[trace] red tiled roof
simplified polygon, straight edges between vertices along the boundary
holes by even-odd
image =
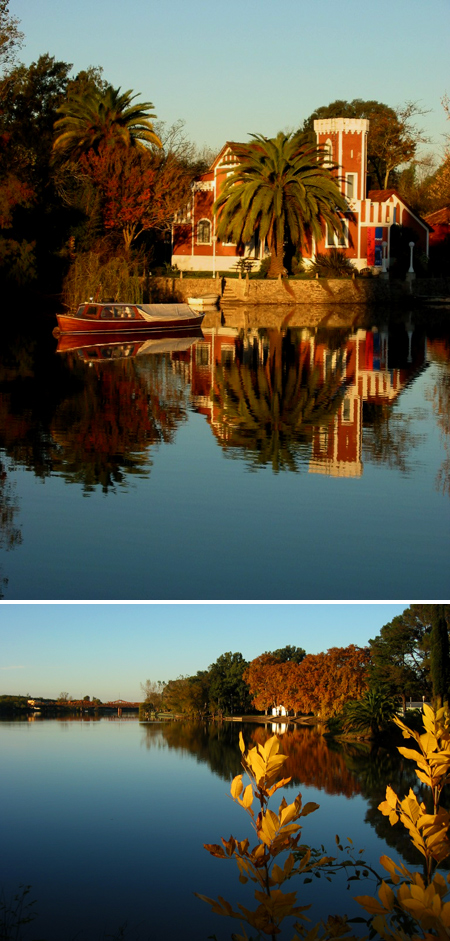
[[[448,206],[429,214],[424,217],[429,224],[433,226],[435,225],[450,224],[450,206]]]

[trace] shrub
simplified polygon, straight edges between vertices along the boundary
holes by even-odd
[[[321,277],[330,278],[350,276],[356,274],[357,270],[351,261],[342,250],[333,247],[327,254],[317,254],[315,260],[310,266],[308,270],[314,277],[317,273]]]

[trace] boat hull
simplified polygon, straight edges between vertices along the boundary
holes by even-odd
[[[174,332],[188,328],[200,327],[203,319],[203,315],[192,310],[192,315],[170,321],[166,319],[148,321],[135,319],[130,321],[110,320],[106,319],[98,320],[62,314],[56,314],[59,329],[62,333],[81,334],[95,334],[110,335],[127,333],[134,334],[157,332]]]
[[[60,333],[58,339],[57,353],[76,352],[87,361],[94,359],[101,361],[108,361],[117,358],[131,358],[144,353],[178,352],[187,349],[199,339],[203,338],[201,327],[186,327],[168,332],[165,328],[163,331],[155,330],[139,333],[122,331],[109,335],[91,333]]]

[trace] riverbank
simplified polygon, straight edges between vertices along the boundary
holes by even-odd
[[[221,306],[233,306],[237,304],[258,305],[303,305],[307,306],[338,305],[361,305],[365,307],[377,307],[403,304],[408,307],[412,304],[424,305],[438,303],[450,303],[450,280],[441,278],[404,281],[378,278],[297,280],[293,279],[274,280],[260,279],[218,278],[160,277],[151,279],[152,293],[167,301],[187,302],[189,297],[217,294],[221,299]]]

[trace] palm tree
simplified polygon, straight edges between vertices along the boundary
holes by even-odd
[[[359,700],[348,701],[343,710],[343,723],[345,730],[357,733],[370,732],[372,737],[377,737],[384,729],[388,728],[398,709],[398,703],[381,689],[368,689]]]
[[[138,104],[133,102],[137,95],[132,95],[131,90],[121,93],[119,88],[115,89],[109,84],[104,88],[92,86],[87,92],[71,94],[57,110],[62,116],[55,122],[54,129],[56,135],[53,146],[53,154],[67,160],[75,160],[82,154],[92,149],[97,152],[101,143],[120,144],[126,147],[142,147],[146,144],[153,144],[160,148],[161,141],[153,129],[152,119],[156,116],[147,110],[155,107],[150,102]]]
[[[287,235],[295,246],[302,247],[313,237],[318,240],[322,237],[324,225],[328,225],[333,231],[342,234],[343,226],[339,213],[348,211],[348,206],[333,175],[336,166],[325,165],[323,153],[300,134],[291,135],[280,132],[276,138],[268,139],[261,135],[252,135],[253,139],[249,144],[235,144],[232,149],[240,161],[235,171],[228,176],[222,191],[216,201],[213,208],[218,215],[218,238],[230,237],[238,244],[246,244],[256,233],[261,241],[267,241],[271,257],[269,277],[283,274],[284,245]]]

